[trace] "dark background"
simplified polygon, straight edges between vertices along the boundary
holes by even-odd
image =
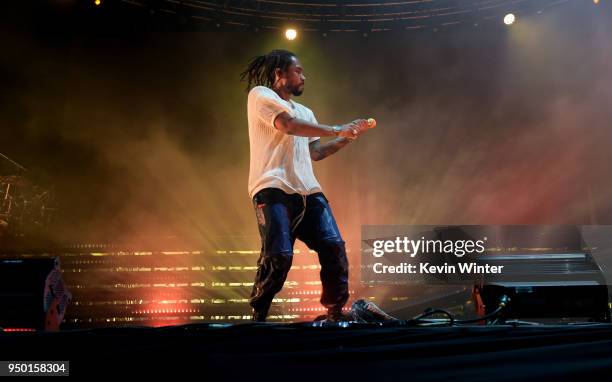
[[[610,4],[573,0],[539,14],[524,15],[510,28],[501,22],[447,30],[371,33],[367,39],[352,33],[332,33],[326,39],[314,33],[302,33],[291,43],[280,32],[186,31],[159,26],[150,12],[124,5],[105,8],[68,0],[47,2],[3,2],[1,14],[0,97],[0,151],[29,169],[28,176],[54,191],[60,209],[47,235],[64,240],[120,240],[177,235],[188,242],[207,243],[219,237],[250,237],[257,247],[257,225],[247,192],[249,154],[246,115],[246,93],[238,75],[251,57],[279,47],[294,51],[302,61],[307,79],[305,93],[297,101],[311,108],[321,123],[344,123],[357,118],[376,117],[379,126],[336,155],[315,164],[315,172],[331,203],[344,236],[355,244],[362,224],[612,224],[612,180],[607,169],[611,160],[612,30]]]

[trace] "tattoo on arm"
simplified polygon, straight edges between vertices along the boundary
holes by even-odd
[[[350,140],[345,138],[337,138],[321,144],[320,140],[315,141],[311,143],[309,147],[310,151],[311,159],[316,161],[321,160],[335,153],[350,142]]]

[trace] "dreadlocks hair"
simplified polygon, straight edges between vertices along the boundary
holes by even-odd
[[[286,50],[273,50],[265,55],[256,56],[252,58],[247,67],[241,74],[240,77],[241,81],[247,80],[248,82],[246,89],[247,93],[251,88],[251,86],[258,86],[262,85],[270,88],[274,85],[275,77],[275,69],[279,68],[283,71],[287,70],[292,62],[291,58],[296,56],[295,54]]]

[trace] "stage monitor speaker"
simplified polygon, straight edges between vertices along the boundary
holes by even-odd
[[[60,269],[59,258],[55,257],[45,257],[43,258],[0,258],[0,303],[2,307],[0,311],[0,329],[5,330],[35,330],[58,331],[67,307],[71,299],[71,294],[65,288]]]
[[[494,281],[485,282],[474,286],[474,298],[477,314],[482,315],[488,314],[495,310],[503,294],[511,298],[508,307],[504,309],[502,316],[496,318],[500,323],[509,319],[573,319],[578,318],[598,322],[610,322],[610,314],[607,283],[599,266],[590,253],[559,253],[555,254],[511,254],[486,256],[486,264],[504,266],[504,274]]]

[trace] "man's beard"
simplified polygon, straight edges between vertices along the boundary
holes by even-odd
[[[304,89],[302,87],[301,90],[299,86],[292,89],[291,94],[294,96],[301,96],[303,92]]]

